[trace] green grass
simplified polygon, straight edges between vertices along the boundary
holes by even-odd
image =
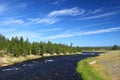
[[[77,72],[80,73],[81,76],[83,80],[107,80],[105,79],[101,76],[100,75],[97,71],[94,70],[92,66],[90,66],[88,62],[90,61],[88,60],[94,60],[96,58],[88,58],[86,59],[79,62],[78,61],[78,65],[76,69]]]
[[[77,66],[76,70],[81,76],[83,80],[119,80],[120,78],[119,74],[120,76],[120,51],[118,50],[116,51],[109,51],[103,54],[98,55],[100,56],[85,59],[81,61],[79,61]]]

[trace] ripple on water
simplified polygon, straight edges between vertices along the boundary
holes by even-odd
[[[10,71],[15,70],[19,70],[20,68],[13,67],[13,68],[2,69],[2,71]]]
[[[55,61],[52,59],[49,59],[45,60],[45,63],[51,62]]]
[[[32,64],[24,64],[21,66],[26,67],[32,67],[34,65]]]

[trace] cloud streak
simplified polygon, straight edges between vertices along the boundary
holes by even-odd
[[[55,18],[30,18],[29,20],[33,23],[40,24],[40,23],[53,24],[57,22],[59,20]]]
[[[7,24],[7,25],[10,24],[25,24],[24,20],[20,19],[15,19],[12,18],[5,20],[0,23]]]
[[[120,13],[120,11],[116,11],[112,12],[104,13],[103,14],[91,16],[85,17],[80,18],[80,20],[84,20],[95,19],[102,18],[110,16],[117,15]]]
[[[104,7],[93,10],[88,11],[87,15],[88,13],[88,15],[91,14],[97,14],[103,12],[103,8]]]
[[[75,16],[83,14],[85,11],[85,10],[77,8],[78,7],[74,7],[70,9],[65,9],[53,11],[48,14],[48,17],[52,17],[63,16]]]
[[[40,40],[41,34],[36,32],[26,31],[13,31],[15,32],[6,33],[2,34],[4,35],[8,38],[11,39],[12,37],[16,37],[16,35],[19,39],[21,36],[25,39],[27,39],[27,38],[31,41],[33,41]]]
[[[79,32],[71,33],[73,32],[69,33],[65,33],[56,35],[43,38],[44,39],[52,39],[63,38],[76,36],[89,35],[96,34],[105,33],[119,31],[120,29],[120,27],[114,27],[116,28],[111,28],[98,30],[93,31]]]
[[[81,32],[79,31],[80,32],[75,31],[73,32],[74,31],[70,32],[65,33],[67,32],[60,34],[46,37],[42,37],[44,36],[44,34],[39,32],[25,31],[18,31],[14,29],[10,29],[8,30],[4,29],[0,29],[0,31],[3,31],[1,33],[7,37],[7,38],[11,39],[13,37],[17,37],[15,36],[19,37],[23,36],[26,40],[28,37],[30,41],[39,40],[46,40],[55,39],[64,38],[78,36],[89,35],[106,33],[120,31],[120,27],[116,27],[112,28],[98,30],[90,31]],[[54,29],[56,28],[53,29],[49,30],[51,29],[47,30],[45,31],[52,31],[61,30],[61,28],[56,29],[58,28]]]
[[[52,5],[59,6],[61,6],[59,5],[66,1],[67,0],[56,0],[56,1],[52,3]]]
[[[54,28],[50,29],[42,30],[45,32],[57,31],[62,30],[62,28]]]

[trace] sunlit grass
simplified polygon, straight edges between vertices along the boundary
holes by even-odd
[[[83,79],[84,80],[119,80],[120,78],[119,74],[120,72],[120,63],[119,65],[120,61],[120,51],[111,51],[104,54],[101,54],[101,55],[97,57],[91,58],[86,59],[79,62],[78,63],[77,70],[76,68],[77,72],[78,72],[80,73]]]
[[[42,56],[35,55],[31,55],[33,54],[25,56],[14,57],[10,55],[5,55],[2,57],[0,57],[0,66],[4,66],[13,65],[13,64],[25,61],[34,59],[39,58]]]

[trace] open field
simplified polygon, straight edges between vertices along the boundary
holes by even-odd
[[[83,79],[84,80],[120,80],[120,63],[119,65],[120,61],[120,51],[112,51],[102,54],[99,56],[91,58],[88,58],[79,62],[78,63],[77,70],[76,68],[77,72],[78,72],[80,73]]]

